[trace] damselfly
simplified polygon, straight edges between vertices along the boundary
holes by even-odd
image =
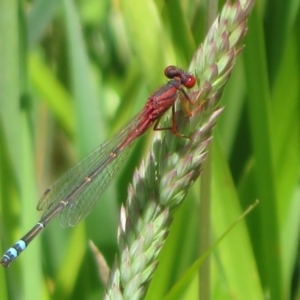
[[[13,246],[6,251],[0,261],[3,267],[8,267],[9,265],[48,224],[54,218],[59,214],[59,222],[63,227],[74,226],[81,220],[90,213],[96,202],[107,188],[124,161],[132,142],[154,124],[154,130],[166,129],[171,130],[175,135],[182,136],[177,132],[175,118],[175,101],[178,96],[178,92],[182,93],[180,98],[186,108],[186,102],[193,103],[184,90],[184,86],[189,89],[195,85],[196,81],[195,77],[174,66],[170,66],[165,69],[165,76],[170,79],[167,84],[163,86],[151,95],[148,99],[143,109],[126,125],[121,130],[105,143],[101,145],[67,172],[60,178],[48,189],[44,193],[37,205],[37,209],[44,211],[40,221]],[[172,106],[172,126],[168,128],[158,128],[158,123],[163,114]]]

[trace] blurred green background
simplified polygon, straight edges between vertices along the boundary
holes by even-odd
[[[213,14],[222,7],[223,2],[191,0],[130,0],[60,0],[14,1],[0,0],[0,250],[5,251],[39,220],[39,214],[35,209],[39,197],[50,184],[81,158],[115,132],[142,108],[148,96],[158,87],[166,82],[162,70],[171,64],[187,69],[197,47],[202,42]],[[146,299],[162,299],[200,256],[201,249],[207,250],[246,208],[259,198],[260,203],[215,249],[209,258],[210,268],[206,265],[189,280],[184,283],[184,293],[170,298],[178,299],[300,299],[300,258],[299,254],[300,204],[300,129],[299,73],[300,34],[299,1],[257,1],[248,24],[249,29],[244,52],[237,62],[221,101],[225,109],[216,127],[211,154],[211,177],[201,184],[211,189],[211,199],[200,199],[198,182],[176,215],[166,244],[159,258],[160,263]],[[90,216],[74,228],[62,230],[55,220],[7,270],[0,269],[0,299],[99,299],[103,292],[92,253],[88,246],[88,240],[93,240],[111,266],[116,252],[116,237],[120,203],[126,200],[127,188],[133,172],[149,148],[153,134],[152,130],[138,141],[121,171]],[[209,242],[200,243],[204,236],[209,235]]]

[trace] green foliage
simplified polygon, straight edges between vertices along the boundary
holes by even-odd
[[[13,1],[0,0],[0,231],[2,252],[31,228],[40,217],[35,208],[38,198],[50,184],[77,161],[115,132],[142,108],[148,96],[159,86],[166,82],[163,72],[165,66],[172,64],[187,69],[193,54],[207,31],[207,8],[195,0],[152,1],[59,0]],[[238,60],[220,103],[226,107],[216,127],[210,159],[211,176],[202,183],[202,190],[211,190],[211,195],[199,193],[197,183],[175,215],[167,241],[159,257],[159,264],[148,292],[147,299],[179,299],[171,292],[180,288],[182,299],[219,299],[300,299],[300,286],[296,271],[299,259],[300,199],[299,192],[300,140],[299,105],[299,1],[256,1],[248,26],[244,52]],[[116,252],[116,237],[120,203],[126,199],[127,188],[135,168],[148,151],[153,136],[150,132],[136,143],[125,165],[111,187],[102,197],[91,215],[73,229],[62,230],[54,221],[7,270],[0,268],[0,299],[98,299],[103,292],[92,253],[88,246],[88,240],[92,238],[111,266]],[[191,274],[189,267],[197,265],[201,257],[199,246],[204,234],[209,236],[203,254],[256,199],[261,203],[227,235],[213,250],[209,258],[211,268],[201,267],[205,272]]]

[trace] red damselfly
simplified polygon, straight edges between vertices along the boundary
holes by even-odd
[[[194,76],[174,66],[170,66],[165,69],[165,76],[170,79],[167,84],[163,86],[151,95],[148,99],[143,109],[126,125],[116,134],[110,139],[92,152],[68,171],[49,188],[45,192],[38,203],[37,209],[44,211],[40,221],[13,246],[6,251],[0,261],[3,267],[8,267],[38,234],[43,231],[50,221],[58,215],[60,224],[64,227],[76,225],[81,220],[90,213],[96,202],[107,188],[115,176],[120,167],[124,161],[132,142],[154,124],[154,130],[169,129],[176,135],[183,136],[177,132],[175,118],[175,110],[174,105],[180,91],[180,98],[188,112],[185,100],[193,105],[193,102],[185,92],[184,87],[190,89],[195,85],[196,81]],[[158,128],[158,123],[162,115],[170,108],[172,108],[172,126],[169,128]]]

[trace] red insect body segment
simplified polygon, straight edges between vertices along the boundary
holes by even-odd
[[[160,88],[149,97],[143,109],[139,115],[140,122],[139,122],[134,130],[128,136],[123,142],[120,146],[121,149],[125,147],[129,144],[135,139],[139,136],[143,134],[148,128],[152,126],[154,122],[158,122],[162,116],[172,105],[173,107],[178,95],[178,91],[181,91],[186,99],[186,100],[190,101],[189,96],[184,92],[183,86],[190,89],[196,84],[196,80],[194,76],[174,66],[170,66],[165,69],[164,73],[167,78],[171,79],[168,83]],[[173,123],[171,129],[177,127]],[[173,132],[177,135],[181,135],[180,134]]]
[[[196,78],[192,75],[188,73],[187,73],[180,69],[174,66],[170,66],[166,68],[164,72],[165,76],[170,79],[173,79],[179,76],[181,84],[190,89],[191,88],[195,86],[196,82]]]

